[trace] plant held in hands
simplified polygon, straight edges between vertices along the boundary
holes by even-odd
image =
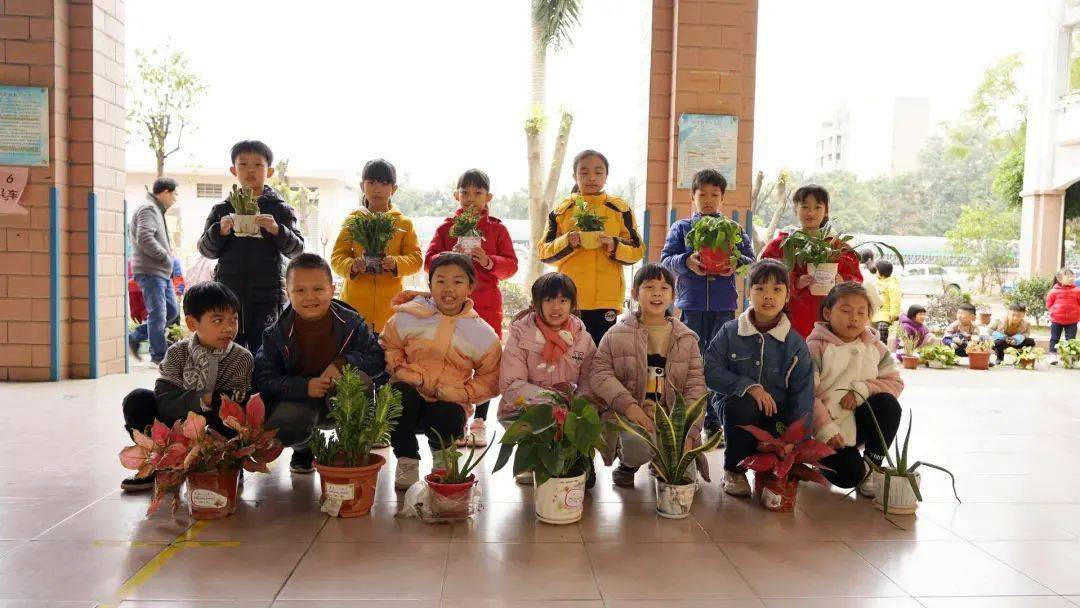
[[[854,235],[834,232],[830,226],[816,232],[795,231],[783,240],[781,247],[786,265],[791,269],[804,265],[813,280],[809,288],[812,295],[826,295],[835,283],[839,258],[847,252],[854,252],[855,248],[865,246],[873,247],[882,258],[886,249],[896,256],[900,265],[904,265],[903,255],[894,247],[879,241],[869,241],[853,244]]]
[[[585,199],[578,195],[575,199],[573,217],[579,231],[584,232],[598,232],[604,230],[606,219],[594,210],[589,208]]]
[[[740,255],[738,247],[742,242],[742,229],[737,223],[721,216],[702,216],[686,234],[685,241],[687,247],[698,253],[707,273],[714,274],[726,272],[728,267],[741,275],[748,271],[748,265],[739,263]]]
[[[481,218],[479,214],[472,210],[467,210],[460,213],[455,216],[452,222],[450,236],[456,238],[459,248],[466,253],[476,249],[480,248],[482,241],[482,236],[478,226]]]
[[[256,197],[250,187],[241,187],[234,184],[230,192],[229,201],[236,215],[257,215],[259,212],[258,197]]]
[[[381,258],[385,256],[387,247],[396,231],[396,216],[388,212],[373,212],[353,215],[349,217],[347,225],[351,239],[364,250],[364,255],[373,258]]]

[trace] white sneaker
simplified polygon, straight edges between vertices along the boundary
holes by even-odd
[[[745,473],[734,472],[725,470],[721,486],[725,493],[732,496],[741,497],[747,497],[751,495],[751,489],[747,477]]]
[[[857,491],[859,495],[868,498],[875,498],[876,494],[875,489],[875,481],[883,479],[883,474],[875,472],[871,472],[871,474],[858,486]]]
[[[482,448],[487,446],[485,421],[482,419],[473,419],[463,437],[456,441],[457,447],[467,447],[469,446]]]
[[[528,472],[523,472],[515,475],[515,480],[517,484],[522,485],[532,485],[534,480],[534,474],[530,471]]]
[[[419,459],[411,458],[398,458],[395,473],[395,489],[401,491],[406,490],[419,480]]]

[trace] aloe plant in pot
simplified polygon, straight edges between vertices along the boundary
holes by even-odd
[[[513,474],[532,471],[536,490],[534,498],[537,517],[546,523],[566,524],[578,521],[582,515],[586,479],[597,451],[604,449],[607,424],[601,420],[598,407],[589,396],[578,394],[572,385],[560,384],[545,393],[535,401],[527,403],[518,413],[508,419],[511,423],[500,442],[500,452],[493,471],[501,470],[513,457]]]
[[[600,247],[601,242],[600,238],[604,230],[606,219],[594,210],[589,208],[587,202],[582,196],[578,195],[575,199],[573,216],[581,239],[581,246],[586,249],[596,249]]]
[[[463,462],[459,462],[464,454],[456,448],[453,440],[446,442],[436,430],[440,447],[434,458],[437,468],[424,478],[431,491],[429,495],[430,508],[432,516],[442,519],[461,519],[469,516],[472,505],[474,491],[478,482],[473,471],[483,460],[495,443],[496,436],[490,444],[478,455],[476,446],[470,446]]]
[[[653,454],[651,466],[656,475],[655,483],[657,500],[656,510],[663,518],[680,519],[687,517],[690,513],[697,485],[690,472],[690,467],[698,456],[716,448],[724,438],[721,433],[713,433],[706,442],[696,447],[691,447],[690,435],[695,424],[704,417],[708,394],[701,396],[688,405],[682,394],[676,393],[675,402],[670,412],[660,406],[654,409],[655,432],[649,432],[620,415],[617,419],[619,425],[648,444]]]
[[[332,436],[328,436],[318,430],[310,441],[322,488],[321,502],[323,511],[333,516],[346,517],[358,517],[368,513],[373,503],[378,473],[386,461],[381,455],[371,453],[374,446],[380,443],[389,443],[389,436],[402,412],[401,393],[388,384],[381,386],[373,402],[370,396],[372,384],[367,376],[350,365],[346,365],[336,385],[336,393],[331,399],[330,418],[333,422]]]
[[[827,295],[835,283],[839,259],[846,253],[853,252],[857,248],[866,246],[876,249],[880,257],[885,257],[885,249],[897,257],[900,265],[904,266],[903,256],[895,247],[879,241],[868,241],[852,244],[854,235],[835,232],[828,226],[823,229],[811,232],[796,230],[784,239],[781,245],[785,263],[792,270],[805,264],[808,274],[813,280],[809,288],[811,295],[822,296]]]
[[[261,232],[255,221],[255,216],[259,213],[258,198],[249,187],[240,187],[234,184],[230,192],[228,200],[234,211],[232,215],[234,223],[233,232],[236,236],[261,238]]]

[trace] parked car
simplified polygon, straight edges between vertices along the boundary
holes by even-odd
[[[903,268],[896,268],[895,275],[898,279],[904,294],[925,295],[939,295],[950,292],[959,294],[966,289],[967,277],[938,265],[928,264],[910,264]]]

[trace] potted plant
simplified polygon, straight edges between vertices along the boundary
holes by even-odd
[[[232,216],[234,224],[233,233],[241,237],[252,237],[261,238],[261,232],[255,221],[255,216],[259,213],[258,198],[249,187],[240,187],[234,184],[232,188],[228,199],[234,210]]]
[[[594,210],[588,208],[587,203],[584,198],[579,195],[575,199],[573,216],[581,239],[581,246],[586,249],[598,249],[601,243],[600,238],[603,233],[606,219]]]
[[[656,508],[658,514],[665,518],[680,519],[689,516],[697,486],[696,481],[687,471],[698,455],[715,449],[723,439],[722,433],[713,433],[704,444],[692,448],[688,438],[695,424],[704,416],[708,393],[687,406],[682,394],[677,393],[671,412],[661,407],[655,408],[655,432],[650,432],[621,416],[617,418],[619,425],[648,444],[654,455],[650,466],[655,474],[655,484],[657,501]]]
[[[1044,360],[1046,354],[1044,349],[1037,347],[1024,347],[1018,350],[1014,347],[1010,347],[1005,350],[1006,357],[1012,361],[1017,368],[1022,369],[1034,370],[1037,362]]]
[[[370,212],[352,215],[347,220],[347,226],[351,239],[362,248],[365,261],[365,272],[378,274],[383,271],[382,263],[386,253],[386,249],[396,230],[396,216],[388,212]]]
[[[535,489],[534,500],[537,517],[543,522],[555,524],[568,524],[581,520],[586,480],[597,451],[606,447],[604,436],[607,425],[600,420],[599,409],[588,396],[576,394],[576,389],[572,385],[562,384],[545,393],[534,402],[525,404],[519,412],[508,420],[512,422],[500,442],[501,447],[494,471],[502,469],[513,455],[513,473],[533,472]]]
[[[1067,369],[1080,369],[1080,338],[1059,341],[1056,348],[1061,366]]]
[[[467,253],[482,247],[482,235],[478,228],[481,217],[475,212],[469,209],[458,214],[453,218],[450,235],[457,239],[457,244],[463,252]]]
[[[136,444],[123,449],[120,454],[121,465],[136,470],[139,478],[155,473],[154,493],[147,514],[155,512],[167,494],[173,494],[172,508],[174,512],[178,505],[177,489],[186,482],[188,507],[194,519],[217,519],[235,512],[238,475],[241,469],[253,472],[269,472],[266,465],[278,457],[283,449],[275,430],[264,430],[265,408],[260,395],[253,395],[244,407],[224,397],[219,412],[225,425],[236,432],[235,436],[226,438],[213,428],[207,427],[205,417],[190,411],[186,419],[175,421],[171,429],[159,421],[152,423],[149,436],[137,430],[132,433]]]
[[[902,350],[901,360],[905,369],[917,369],[920,361],[918,354],[918,350],[919,336],[900,329],[899,324],[894,324],[890,330],[894,335],[898,335]]]
[[[821,472],[820,460],[835,453],[828,445],[808,436],[805,420],[799,419],[789,427],[777,422],[778,437],[759,427],[748,425],[739,425],[758,440],[758,452],[744,459],[738,466],[754,471],[754,490],[763,506],[771,511],[790,512],[795,508],[799,481],[813,481],[827,486],[827,481]]]
[[[978,314],[978,324],[985,326],[989,325],[991,321],[992,315],[991,311],[987,310],[979,310],[977,314]]]
[[[953,349],[949,346],[938,344],[926,345],[918,349],[918,361],[933,369],[946,369],[957,363],[958,358]]]
[[[796,230],[783,240],[781,245],[786,265],[791,269],[804,264],[813,280],[809,288],[812,295],[821,296],[827,295],[835,283],[839,258],[846,252],[865,246],[872,247],[877,250],[879,257],[884,257],[886,249],[896,256],[900,265],[904,265],[903,256],[896,248],[880,241],[868,241],[851,244],[854,239],[853,235],[833,232],[831,227],[828,226],[820,230],[809,233],[802,230]]]
[[[373,504],[378,473],[385,463],[385,458],[370,452],[375,444],[389,444],[389,435],[402,413],[401,394],[388,383],[379,388],[373,403],[370,396],[372,384],[368,377],[351,365],[346,365],[336,384],[336,394],[332,397],[329,416],[333,423],[332,436],[317,431],[310,441],[316,468],[319,473],[322,491],[320,502],[324,512],[336,517],[357,517],[367,514]]]
[[[745,273],[748,268],[746,264],[739,264],[739,253],[738,246],[742,241],[742,229],[735,222],[721,216],[703,216],[697,221],[686,235],[685,241],[688,248],[698,253],[701,260],[702,269],[708,274],[716,274],[727,273],[733,270],[739,273]],[[734,258],[735,264],[730,263]]]
[[[976,370],[989,370],[989,359],[993,349],[993,345],[989,340],[973,339],[966,347],[966,351],[969,361],[969,369]]]
[[[435,517],[446,519],[460,519],[468,516],[473,499],[474,491],[477,481],[473,471],[481,462],[494,444],[494,440],[477,456],[475,446],[470,447],[464,463],[459,462],[463,454],[454,446],[454,441],[447,442],[437,433],[441,448],[435,456],[434,460],[439,467],[423,478],[430,489],[430,510]]]

